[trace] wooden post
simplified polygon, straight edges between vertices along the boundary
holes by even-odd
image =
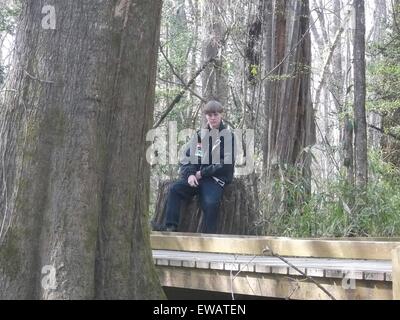
[[[392,250],[392,279],[393,295],[393,299],[396,300],[400,300],[400,246]]]

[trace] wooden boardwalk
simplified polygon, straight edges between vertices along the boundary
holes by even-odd
[[[160,250],[154,250],[153,255],[156,265],[161,266],[188,267],[187,268],[221,270],[225,270],[238,272],[265,273],[288,275],[303,275],[278,258],[272,257],[249,256],[241,255],[237,256],[230,254],[200,253]],[[309,258],[287,258],[286,260],[298,268],[308,276],[323,278],[341,278],[346,277],[350,279],[365,280],[388,281],[392,282],[392,267],[390,261],[376,260],[325,259]]]
[[[386,258],[391,257],[393,249],[400,246],[400,242],[383,239],[372,241],[363,239],[355,240],[351,248],[348,240],[295,239],[199,235],[189,234],[156,234],[152,235],[153,256],[163,286],[171,287],[231,293],[233,298],[238,294],[288,299],[330,299],[330,297],[313,282],[311,278],[322,286],[336,299],[382,299],[389,300],[395,297],[393,290],[393,261]],[[331,249],[337,246],[339,258],[319,257],[304,246],[307,241],[314,241],[311,247],[320,252],[322,241],[327,241],[326,245]],[[286,241],[287,245],[275,251],[279,257],[261,254],[255,242],[268,241],[268,246],[277,249],[277,242]],[[281,251],[288,253],[289,248],[298,249],[298,257],[285,255],[286,263],[280,259]],[[363,248],[367,242],[371,246],[367,255],[368,259],[359,259],[363,256],[354,249]],[[348,257],[342,257],[344,251],[341,245],[350,250],[347,253]],[[300,269],[300,273],[290,266]],[[245,243],[249,244],[246,252]],[[234,244],[242,243],[235,248]],[[375,256],[370,253],[375,252]]]

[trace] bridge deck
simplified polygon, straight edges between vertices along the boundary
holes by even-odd
[[[346,300],[353,299],[400,299],[400,238],[323,239],[302,239],[225,235],[209,235],[181,233],[166,233],[152,232],[151,239],[154,259],[162,284],[167,287],[214,291],[235,294],[240,294],[275,298],[308,299],[330,299],[329,295],[318,287],[314,282],[325,288],[334,298]],[[275,256],[284,257],[289,263],[303,272],[299,272]]]
[[[266,273],[285,275],[303,275],[278,258],[267,256],[258,256],[192,252],[173,251],[163,250],[153,250],[153,255],[156,265],[201,269],[222,270],[239,272]],[[391,261],[379,260],[328,259],[324,258],[284,258],[291,264],[298,268],[308,276],[324,278],[342,278],[362,280],[392,281],[392,268]]]
[[[192,252],[186,252],[162,250],[153,250],[153,256],[162,285],[166,287],[182,288],[230,293],[234,300],[235,294],[287,299],[329,299],[331,298],[306,277],[277,258],[269,256],[262,257],[258,256]],[[388,300],[392,299],[392,283],[391,262],[382,260],[361,260],[314,258],[286,258],[289,262],[311,277],[327,290],[336,299],[350,300],[355,299],[379,299]]]

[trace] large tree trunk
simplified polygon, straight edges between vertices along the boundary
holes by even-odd
[[[267,123],[264,136],[268,139],[263,149],[265,181],[271,191],[266,192],[272,196],[269,201],[274,212],[279,211],[280,205],[285,211],[285,192],[274,188],[274,181],[292,179],[293,175],[288,173],[290,168],[301,168],[299,172],[303,182],[310,178],[310,155],[303,150],[314,143],[315,137],[314,117],[310,94],[310,75],[311,53],[309,29],[309,6],[308,1],[289,1],[285,2],[277,1],[271,8],[271,3],[266,6],[266,10],[273,10],[273,16],[268,11],[266,17],[272,20],[272,24],[267,20],[266,31],[273,34],[266,34],[266,39],[272,39],[271,50],[267,49],[267,71],[269,75],[266,84],[266,107]],[[304,186],[306,193],[310,190],[307,182]]]
[[[0,241],[0,299],[24,299],[161,298],[163,294],[153,265],[147,223],[149,178],[149,167],[145,158],[145,135],[152,123],[154,92],[161,1],[130,0],[112,1],[76,1],[54,0],[56,19],[56,30],[42,29],[42,1],[25,1],[16,41],[16,54],[8,88],[16,91],[8,92],[0,113],[1,138],[0,143],[0,222],[2,227]],[[47,286],[41,273],[45,265],[54,266],[56,285],[52,288]]]
[[[216,234],[254,235],[258,233],[260,223],[259,216],[256,214],[254,205],[249,194],[246,189],[246,184],[244,180],[235,179],[232,184],[226,186],[224,192],[220,208]],[[178,232],[201,232],[202,228],[203,219],[197,195],[188,201],[182,201],[180,219],[178,227]],[[166,208],[169,189],[171,185],[171,181],[164,181],[159,184],[155,213],[153,220],[154,224],[159,226],[165,224],[166,216]]]

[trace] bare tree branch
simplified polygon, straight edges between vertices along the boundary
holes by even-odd
[[[279,259],[289,266],[294,269],[302,275],[312,282],[320,289],[329,296],[332,300],[336,300],[334,296],[317,282],[312,278],[308,276],[302,271],[298,268],[292,264],[284,258],[277,254],[276,254],[267,246],[263,251],[263,253],[265,253],[269,252],[272,256],[277,258]]]
[[[189,88],[194,82],[197,78],[204,70],[210,63],[215,62],[215,57],[213,57],[204,63],[201,68],[197,71],[187,84],[185,84],[181,77],[177,75],[172,64],[171,63],[167,58],[164,53],[161,47],[160,46],[160,50],[167,62],[171,68],[172,71],[177,77],[184,85],[184,87],[171,103],[161,116],[160,118],[153,127],[153,129],[154,129],[160,126],[160,125],[172,110],[174,107],[181,99]]]
[[[345,27],[345,26],[350,18],[350,12],[348,12],[344,20],[343,24],[337,32],[335,36],[334,41],[324,62],[323,72],[322,73],[320,79],[321,79],[318,87],[316,92],[315,103],[315,108],[317,109],[320,102],[320,96],[322,89],[326,82],[327,77],[329,73],[329,67],[334,53],[341,36],[344,31]]]
[[[192,89],[189,87],[188,86],[187,90],[201,101],[205,103],[207,100],[201,96]],[[183,83],[179,83],[167,80],[162,78],[158,78],[160,81],[171,84],[179,86],[185,86],[187,85]]]
[[[380,132],[385,135],[389,136],[399,141],[400,141],[400,137],[396,135],[389,132],[385,132],[383,129],[379,128],[374,125],[370,124],[368,124],[368,128],[369,127]]]

